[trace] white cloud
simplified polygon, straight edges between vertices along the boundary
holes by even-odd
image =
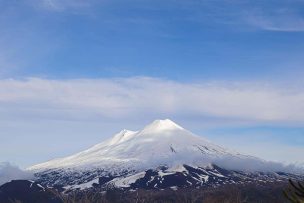
[[[24,171],[20,169],[16,166],[12,165],[11,164],[7,162],[2,162],[4,163],[0,163],[0,185],[1,185],[12,180],[25,179],[29,179],[33,178],[33,175],[31,173]]]
[[[268,5],[267,3],[263,4],[248,4],[248,7],[246,7],[240,12],[242,19],[244,19],[245,24],[264,30],[272,31],[289,32],[304,32],[304,19],[301,11],[303,7],[303,3],[297,1],[289,2],[284,0],[276,1],[276,4],[271,3]]]
[[[166,115],[169,117],[173,115],[178,116],[213,117],[221,119],[228,119],[241,122],[246,121],[254,123],[259,122],[263,123],[267,122],[274,123],[300,125],[304,122],[304,93],[303,89],[291,89],[264,85],[260,84],[238,83],[181,83],[168,80],[142,77],[134,77],[136,78],[104,79],[58,80],[52,80],[33,78],[23,80],[5,79],[0,81],[0,109],[2,113],[0,119],[5,119],[23,116],[42,118],[40,117],[60,119],[64,116],[69,115],[69,118],[77,117],[91,117],[98,116],[110,119],[136,118],[137,116]]]
[[[291,32],[303,32],[304,30],[304,18],[300,17],[301,16],[283,15],[268,16],[266,15],[257,15],[253,16],[253,15],[248,18],[247,19],[249,23],[250,24],[261,29],[266,30],[272,31]]]
[[[93,5],[93,4],[97,2],[94,0],[44,0],[40,1],[34,1],[34,3],[38,4],[44,8],[49,10],[58,11],[63,11],[67,9],[80,9],[87,8]]]

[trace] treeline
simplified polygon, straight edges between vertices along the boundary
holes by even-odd
[[[277,183],[258,184],[234,185],[226,185],[215,188],[195,189],[179,189],[175,191],[171,189],[161,190],[140,190],[132,192],[129,192],[117,190],[111,190],[104,193],[93,192],[77,193],[61,196],[63,202],[66,203],[126,203],[134,203],[132,202],[140,203],[174,203],[178,202],[193,203],[268,203],[272,202],[279,203],[286,203],[290,202],[284,195],[283,191],[287,187],[286,183]]]
[[[42,191],[41,190],[33,191],[27,191],[23,188],[21,183],[27,184],[27,181],[16,181],[20,187],[18,188],[16,184],[11,183],[6,186],[7,190],[0,190],[0,197],[2,192],[2,197],[0,199],[0,203],[83,203],[292,203],[304,203],[304,185],[298,182],[279,182],[267,183],[261,182],[248,184],[236,184],[224,185],[213,188],[186,188],[174,190],[173,189],[157,190],[147,190],[125,191],[117,189],[109,190],[106,192],[96,190],[94,191],[77,191],[67,194],[63,194],[52,188],[48,188]],[[28,189],[36,188],[33,186]],[[5,194],[5,191],[10,193]]]

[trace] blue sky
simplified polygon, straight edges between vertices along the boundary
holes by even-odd
[[[0,161],[11,161],[24,167],[42,161],[59,156],[64,156],[88,147],[100,141],[123,128],[138,129],[155,119],[168,117],[198,134],[204,135],[211,140],[246,153],[250,153],[267,159],[290,162],[304,162],[302,158],[295,154],[304,152],[304,118],[301,114],[304,110],[304,91],[303,87],[304,67],[304,2],[300,0],[253,1],[225,0],[161,0],[100,0],[44,0],[12,1],[0,0],[0,137],[5,141],[0,143]]]
[[[302,65],[304,60],[302,56],[304,44],[303,33],[304,29],[303,14],[303,2],[282,0],[274,1],[185,1],[178,0],[158,1],[145,0],[141,1],[109,1],[33,0],[28,1],[1,1],[1,44],[3,48],[1,52],[3,66],[12,68],[2,68],[2,77],[17,77],[32,76],[60,78],[97,77],[125,77],[139,75],[170,78],[180,80],[204,79],[245,80],[256,78],[268,79],[290,77],[296,77],[300,79],[303,74]]]

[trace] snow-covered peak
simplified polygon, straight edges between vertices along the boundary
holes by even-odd
[[[173,166],[177,164],[190,164],[195,165],[208,164],[213,162],[213,160],[225,157],[236,158],[248,158],[235,152],[228,150],[210,142],[202,137],[196,135],[178,125],[169,119],[157,120],[146,126],[143,130],[137,131],[122,130],[111,138],[92,147],[86,150],[64,158],[57,159],[30,167],[30,170],[44,170],[52,168],[79,168],[88,167],[111,168],[115,165],[116,167],[137,169],[140,168],[149,168],[161,165]]]
[[[127,140],[133,137],[133,135],[137,133],[137,131],[133,131],[124,129],[115,135],[113,137],[108,143],[108,145],[113,145],[118,144]]]
[[[162,131],[168,131],[179,130],[183,130],[183,128],[171,120],[170,119],[167,119],[163,120],[156,120],[154,121],[150,124],[143,128],[142,132],[148,133],[152,133]]]

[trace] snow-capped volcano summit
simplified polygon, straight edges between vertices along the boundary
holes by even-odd
[[[169,119],[164,119],[166,120],[156,120],[154,121],[150,124],[145,127],[144,128],[142,131],[149,132],[149,131],[153,132],[160,131],[177,130],[181,130],[185,129],[183,128]]]
[[[232,156],[241,158],[242,155],[228,150],[214,144],[201,137],[197,136],[186,130],[177,124],[167,118],[166,120],[156,120],[139,131],[123,130],[109,139],[86,150],[68,157],[56,159],[40,164],[31,167],[30,170],[41,170],[59,168],[67,168],[106,167],[114,164],[119,165],[123,164],[135,169],[139,167],[154,167],[158,165],[172,165],[177,163],[188,164],[205,164],[213,158],[225,156]]]
[[[84,189],[95,186],[102,189],[110,187],[128,188],[132,189],[141,188],[155,189],[154,188],[180,187],[212,185],[231,183],[262,180],[262,181],[275,180],[279,177],[283,180],[291,177],[284,173],[280,174],[272,174],[276,171],[283,169],[281,165],[271,163],[252,156],[243,155],[234,151],[226,149],[192,133],[167,118],[166,120],[156,120],[139,131],[122,130],[111,138],[92,147],[86,150],[70,156],[56,159],[43,163],[32,166],[28,170],[34,171],[40,183],[52,186],[59,185],[64,185],[66,190],[72,190],[78,188]],[[258,173],[265,170],[271,174]]]

